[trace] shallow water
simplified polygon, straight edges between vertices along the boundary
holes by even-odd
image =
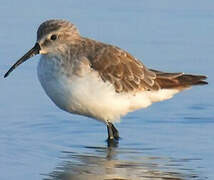
[[[18,3],[11,1],[2,0],[0,8],[1,23],[0,34],[0,52],[1,56],[0,67],[0,82],[1,86],[0,105],[0,179],[4,180],[15,179],[61,179],[65,180],[72,179],[119,179],[172,179],[176,180],[185,179],[195,180],[214,179],[213,170],[214,165],[213,140],[214,134],[213,71],[214,25],[213,21],[214,15],[214,2],[210,1],[205,2],[192,0],[188,1],[182,0],[175,2],[165,0],[158,2],[153,0],[143,1],[132,1],[112,0],[104,2],[92,0],[87,2],[83,1],[67,1],[63,2],[43,1],[33,1],[29,3],[25,0]],[[204,74],[208,75],[209,86],[195,87],[176,96],[173,99],[155,104],[148,108],[131,113],[122,119],[122,123],[116,125],[122,137],[118,147],[108,148],[105,141],[107,133],[104,125],[86,117],[71,115],[60,110],[48,99],[39,84],[36,75],[36,66],[39,56],[35,57],[18,68],[5,80],[3,76],[10,66],[34,44],[36,37],[36,30],[40,23],[49,18],[65,18],[77,25],[83,35],[108,43],[114,44],[128,51],[136,57],[142,60],[144,64],[151,68],[167,71],[174,71]]]

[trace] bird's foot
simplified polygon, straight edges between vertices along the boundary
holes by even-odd
[[[109,138],[106,140],[107,142],[108,147],[118,147],[118,145],[119,141],[113,138],[114,139],[111,138]]]

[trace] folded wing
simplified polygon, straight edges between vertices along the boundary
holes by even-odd
[[[90,59],[91,67],[97,71],[98,71],[103,81],[107,81],[113,84],[114,88],[117,93],[127,92],[148,91],[155,91],[161,89],[173,89],[175,88],[180,89],[184,89],[190,86],[195,85],[202,85],[208,83],[203,79],[206,79],[206,76],[198,75],[191,75],[180,73],[167,73],[151,69],[146,68],[141,62],[128,53],[114,46],[106,46],[98,51],[96,56]]]

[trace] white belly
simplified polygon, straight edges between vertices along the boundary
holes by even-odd
[[[94,72],[87,72],[82,76],[78,76],[73,74],[69,77],[61,71],[59,71],[59,67],[51,60],[45,59],[45,57],[42,57],[39,62],[37,71],[39,80],[42,86],[47,94],[56,105],[60,108],[64,110],[72,113],[79,114],[95,118],[95,119],[103,121],[116,121],[120,119],[120,116],[124,115],[128,112],[129,106],[129,102],[116,93],[110,83],[105,83],[100,79],[98,78],[98,74]]]
[[[73,73],[69,76],[56,64],[54,60],[47,59],[43,56],[40,60],[38,67],[38,77],[41,84],[47,94],[56,105],[60,108],[68,112],[79,114],[91,117],[104,122],[108,121],[112,122],[119,121],[120,117],[126,114],[131,111],[141,108],[144,108],[152,104],[152,102],[155,102],[170,98],[174,94],[178,91],[174,90],[162,90],[154,92],[141,92],[135,95],[131,94],[122,94],[116,93],[113,87],[110,83],[104,82],[101,79],[95,71],[87,71],[81,76],[76,75]]]

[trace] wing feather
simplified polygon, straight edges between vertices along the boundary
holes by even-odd
[[[148,69],[139,61],[127,52],[120,49],[114,46],[109,45],[102,48],[98,51],[97,52],[96,56],[90,59],[91,67],[97,71],[98,71],[103,81],[107,81],[113,84],[116,92],[120,93],[123,92],[128,92],[133,91],[133,92],[145,90],[155,90],[159,88],[156,84],[154,87],[156,76],[156,74]]]
[[[79,56],[86,58],[88,63],[91,68],[97,71],[104,82],[108,81],[113,85],[117,93],[122,93],[144,91],[155,91],[161,89],[184,89],[193,85],[198,85],[207,84],[207,82],[203,80],[206,79],[206,76],[186,74],[182,73],[169,73],[151,69],[147,69],[142,63],[127,52],[115,46],[110,45],[98,42],[87,38],[83,38],[83,48],[78,51]]]

